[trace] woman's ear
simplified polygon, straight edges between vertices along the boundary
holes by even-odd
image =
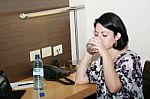
[[[121,37],[121,33],[120,35],[119,31],[115,37],[116,40],[119,40]]]

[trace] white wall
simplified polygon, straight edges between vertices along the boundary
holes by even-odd
[[[70,4],[73,5],[85,5],[85,9],[78,15],[79,35],[80,33],[79,39],[79,43],[80,41],[82,42],[79,47],[80,47],[80,59],[84,53],[85,49],[85,47],[84,47],[87,41],[93,34],[93,23],[95,19],[105,12],[109,12],[107,11],[113,12],[119,15],[122,19],[126,26],[129,37],[129,49],[131,49],[135,51],[139,54],[140,54],[142,58],[142,62],[143,62],[147,59],[150,59],[150,44],[149,46],[150,39],[147,37],[150,37],[150,10],[149,12],[150,7],[150,5],[149,7],[150,1],[148,0],[93,0],[88,0],[84,1],[74,0],[70,0]]]

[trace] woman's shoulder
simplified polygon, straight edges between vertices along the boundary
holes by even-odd
[[[141,59],[139,55],[135,52],[135,51],[129,50],[125,52],[120,55],[116,61],[115,63],[117,67],[118,65],[118,68],[122,68],[119,66],[125,65],[123,66],[127,66],[125,67],[131,70],[133,69],[133,67],[137,69],[137,68],[141,69]]]
[[[126,61],[131,62],[136,62],[134,61],[139,62],[141,61],[141,56],[140,58],[139,53],[138,55],[135,51],[131,50],[127,50],[127,51],[119,55],[116,62],[117,62],[117,63],[121,61],[122,62],[128,62]]]
[[[140,55],[135,52],[136,51],[131,50],[127,50],[127,51],[121,54],[120,54],[118,58],[140,58]]]
[[[124,53],[131,55],[138,56],[138,53],[134,52],[136,51],[130,50],[128,50]]]

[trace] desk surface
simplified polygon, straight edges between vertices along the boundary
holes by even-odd
[[[90,95],[94,93],[95,93],[96,89],[95,84],[91,84],[77,85],[65,85],[58,82],[52,81],[45,81],[45,85],[46,84],[44,88],[45,95],[45,99],[80,99]],[[34,99],[34,92],[33,88],[28,88],[27,87],[26,92],[22,97],[21,99]],[[68,78],[71,78],[73,81],[75,77],[75,74],[71,74]],[[33,78],[27,78],[29,79],[25,79],[24,81],[26,80],[30,80]]]

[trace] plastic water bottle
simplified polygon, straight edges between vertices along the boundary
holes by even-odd
[[[43,97],[44,93],[43,88],[44,90],[44,76],[43,63],[41,59],[39,54],[36,54],[35,56],[35,60],[33,64],[33,77],[34,89],[37,95],[38,92],[38,97],[42,97],[41,96]]]
[[[45,99],[45,92],[44,94],[43,90],[34,90],[34,92],[33,99]]]

